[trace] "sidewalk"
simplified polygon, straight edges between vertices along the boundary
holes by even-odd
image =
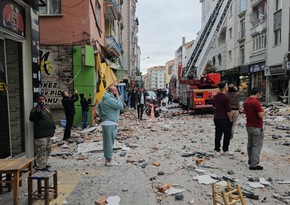
[[[52,168],[58,170],[58,187],[59,191],[58,198],[50,201],[50,204],[55,205],[67,204],[68,205],[94,205],[96,200],[101,196],[119,196],[121,199],[120,205],[126,205],[130,204],[139,205],[149,204],[152,205],[156,204],[156,199],[155,194],[151,191],[145,175],[138,167],[126,164],[122,164],[112,167],[105,167],[103,163],[89,164],[94,160],[90,160],[86,162],[82,161],[78,161],[57,159],[52,159]],[[20,195],[19,204],[23,205],[27,204],[27,180],[25,180],[21,188]],[[8,205],[12,204],[12,192],[8,193],[0,194],[0,205]],[[44,201],[40,200],[36,200],[33,204],[38,205],[44,204]],[[37,187],[35,183],[33,187]],[[92,156],[93,159],[96,156]]]

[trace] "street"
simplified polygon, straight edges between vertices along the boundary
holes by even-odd
[[[151,119],[145,116],[146,120],[138,121],[132,114],[135,110],[125,111],[121,116],[118,135],[115,145],[114,160],[120,164],[112,167],[105,167],[102,151],[101,126],[92,127],[83,132],[80,128],[74,129],[71,143],[62,142],[63,129],[59,126],[53,139],[54,143],[53,151],[49,160],[53,169],[58,170],[58,179],[59,195],[57,199],[52,200],[51,204],[62,204],[81,205],[94,204],[101,196],[110,197],[115,196],[119,197],[120,203],[108,203],[112,204],[133,205],[153,205],[162,204],[166,205],[189,204],[208,205],[212,204],[212,193],[211,182],[198,180],[197,176],[210,175],[212,180],[218,182],[228,178],[248,192],[260,199],[245,198],[247,204],[253,205],[264,204],[289,204],[290,176],[290,163],[289,140],[290,135],[289,118],[290,108],[282,106],[275,106],[265,120],[265,138],[261,156],[261,163],[264,167],[264,171],[252,171],[248,169],[246,148],[247,139],[244,114],[240,114],[236,127],[234,137],[231,141],[230,150],[234,152],[234,156],[214,156],[213,148],[214,144],[214,127],[212,114],[199,114],[185,115],[173,117],[168,114],[173,111],[164,109],[159,118]],[[160,190],[161,185],[167,185],[181,192],[178,194],[168,195]],[[27,204],[25,193],[26,182],[22,187],[20,202]],[[0,200],[0,204],[9,204],[9,198],[11,194],[7,193]],[[35,204],[41,204],[38,200]]]

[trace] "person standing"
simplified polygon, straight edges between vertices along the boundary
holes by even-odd
[[[115,139],[117,135],[118,125],[120,110],[124,108],[124,106],[122,100],[119,95],[119,93],[116,87],[117,86],[110,86],[107,91],[104,95],[101,101],[97,107],[97,110],[100,117],[102,121],[101,126],[102,124],[103,136],[103,147],[105,160],[105,166],[111,166],[116,165],[116,163],[112,161],[113,151],[114,139]]]
[[[231,135],[231,139],[233,139],[234,129],[236,123],[239,115],[240,109],[240,103],[242,96],[243,96],[241,92],[239,92],[238,88],[232,84],[231,83],[228,87],[228,90],[227,95],[229,96],[231,104],[232,116],[232,122]]]
[[[40,94],[36,96],[36,100],[37,104],[34,108],[33,107],[30,113],[29,120],[34,123],[34,142],[35,160],[36,164],[35,168],[38,170],[41,170],[49,168],[49,166],[47,163],[49,155],[50,157],[52,143],[51,145],[51,137],[53,137],[55,132],[56,127],[53,118],[52,114],[50,110],[46,105],[46,99],[44,95]]]
[[[66,119],[66,123],[64,135],[63,140],[68,140],[71,136],[71,129],[73,125],[74,118],[75,112],[74,102],[78,101],[78,97],[77,90],[74,90],[74,92],[70,97],[68,92],[66,91],[65,90],[62,94],[63,99],[62,100],[62,104],[64,108],[65,112]]]
[[[214,150],[218,152],[220,152],[221,151],[220,146],[221,146],[220,142],[223,134],[224,134],[222,150],[224,150],[222,154],[227,155],[232,153],[230,151],[229,153],[229,148],[231,133],[231,129],[232,115],[231,111],[230,100],[227,94],[228,88],[227,84],[222,82],[218,84],[218,89],[219,87],[220,92],[214,96],[213,101],[213,106],[215,109],[214,119],[215,129],[215,146]]]
[[[168,106],[170,104],[172,104],[172,99],[173,95],[172,97],[172,92],[170,88],[167,95],[168,97],[168,104],[167,102]]]
[[[260,88],[254,87],[251,91],[250,97],[246,99],[246,100],[243,105],[245,114],[246,114],[246,127],[248,135],[248,142],[247,146],[248,158],[248,164],[250,165],[249,169],[252,170],[263,170],[263,167],[259,165],[260,161],[260,155],[263,143],[264,138],[263,125],[263,119],[265,115],[265,112],[262,107],[258,99],[262,97],[262,94]]]
[[[85,94],[81,93],[80,96],[81,99],[80,102],[82,109],[82,129],[83,129],[87,128],[88,124],[88,116],[89,106],[91,103],[92,97],[93,96],[89,95],[89,99],[87,101],[86,98]]]
[[[144,108],[146,96],[146,91],[145,93],[144,87],[143,89],[142,87],[138,93],[137,98],[137,111],[138,119],[142,120],[143,112],[144,112]]]

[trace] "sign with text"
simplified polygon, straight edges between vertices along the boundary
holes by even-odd
[[[285,74],[286,73],[286,69],[281,66],[283,65],[279,65],[275,66],[270,66],[269,69],[271,75],[278,75]]]
[[[264,62],[262,63],[254,64],[250,65],[250,71],[251,73],[256,72],[264,71],[265,69],[265,63]]]

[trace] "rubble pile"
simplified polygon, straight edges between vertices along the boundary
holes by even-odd
[[[118,135],[116,139],[114,157],[120,166],[135,166],[141,174],[145,175],[148,181],[144,181],[142,185],[147,184],[151,186],[151,192],[155,194],[157,204],[212,204],[212,197],[211,184],[214,182],[218,184],[226,184],[227,180],[233,185],[239,184],[248,204],[290,204],[290,151],[289,147],[290,131],[290,108],[282,104],[272,104],[264,121],[265,138],[261,156],[261,163],[264,167],[264,171],[252,171],[248,169],[247,146],[247,137],[244,114],[240,114],[235,130],[234,136],[230,144],[230,149],[235,153],[230,156],[217,156],[213,150],[214,144],[214,129],[213,116],[209,114],[199,114],[164,117],[162,116],[170,116],[170,111],[165,112],[158,118],[140,121],[132,114],[134,110],[122,114],[120,119]],[[74,129],[72,139],[66,142],[62,141],[62,128],[58,128],[57,134],[53,139],[53,151],[51,156],[55,158],[87,161],[87,163],[102,163],[102,133],[101,126],[97,125],[82,131],[79,127]],[[117,193],[121,198],[121,204],[126,192]],[[120,173],[120,181],[123,175],[131,173]],[[109,169],[117,169],[113,167]]]

